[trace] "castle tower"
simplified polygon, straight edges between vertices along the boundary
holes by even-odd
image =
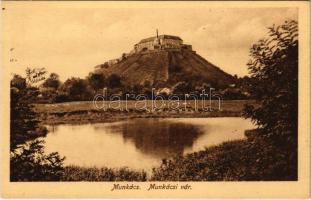
[[[160,42],[159,36],[158,33],[158,29],[156,29],[156,34],[155,43],[153,44],[157,45],[161,45]]]

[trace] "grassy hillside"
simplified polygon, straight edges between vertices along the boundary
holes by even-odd
[[[118,63],[108,67],[102,67],[95,72],[99,73],[103,73],[107,76],[111,74],[116,74],[122,77],[126,84],[133,85],[138,84],[142,85],[147,82],[149,82],[154,85],[161,83],[165,83],[168,88],[181,81],[187,81],[211,84],[218,87],[223,87],[233,83],[234,80],[232,76],[226,73],[197,54],[193,51],[183,50],[162,50],[160,51],[153,51],[133,54],[125,58]]]

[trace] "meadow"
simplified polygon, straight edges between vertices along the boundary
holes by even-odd
[[[179,109],[172,109],[168,101],[160,102],[159,101],[153,102],[149,99],[144,105],[140,102],[134,101],[120,101],[117,106],[116,103],[112,103],[110,107],[106,101],[106,109],[100,109],[96,107],[92,101],[84,101],[60,103],[48,104],[35,104],[35,111],[39,113],[44,124],[64,124],[62,123],[71,124],[81,123],[104,122],[108,122],[117,121],[130,118],[160,118],[167,117],[171,118],[188,117],[241,117],[243,113],[243,109],[246,104],[256,105],[256,101],[252,100],[227,100],[221,101],[219,111],[219,102],[215,100],[210,102],[208,100],[204,102],[191,100],[179,103]],[[141,107],[145,105],[145,109],[137,109]],[[209,108],[204,110],[203,107],[203,102],[204,104],[204,108]],[[161,103],[164,105],[160,108]],[[154,107],[156,103],[157,108]],[[177,108],[176,104],[174,108]]]

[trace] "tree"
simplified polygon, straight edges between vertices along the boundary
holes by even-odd
[[[103,89],[105,86],[105,76],[102,74],[95,73],[91,73],[88,77],[88,79],[87,77],[89,83],[92,88],[96,91],[100,89]]]
[[[294,153],[296,152],[297,143],[298,105],[298,22],[293,21],[285,21],[284,25],[269,27],[269,38],[263,39],[253,45],[250,51],[251,59],[248,64],[248,68],[255,85],[252,91],[253,95],[258,99],[259,107],[247,106],[245,110],[246,117],[250,117],[256,124],[262,128],[262,135],[267,138],[275,142],[278,146],[286,148]]]
[[[11,151],[10,168],[10,180],[13,181],[59,181],[63,175],[64,171],[63,166],[63,162],[65,159],[65,157],[60,157],[60,155],[56,152],[51,153],[46,155],[44,151],[44,141],[36,139],[19,147],[13,151]]]
[[[134,86],[132,88],[132,92],[137,95],[142,94],[143,88],[143,86],[139,84],[134,84]]]
[[[46,155],[44,153],[43,141],[36,139],[39,137],[45,136],[47,132],[46,128],[42,127],[40,124],[39,116],[33,109],[33,105],[39,93],[38,89],[27,84],[26,79],[18,75],[15,75],[11,81],[10,122],[10,181],[18,181],[59,180],[63,171],[63,167],[62,167],[64,158],[61,158],[57,152]]]
[[[11,99],[10,104],[11,107],[10,112],[10,126],[11,130],[10,137],[10,145],[11,149],[16,149],[17,145],[22,144],[29,140],[37,138],[37,137],[45,135],[46,129],[39,126],[38,114],[33,111],[33,107],[31,103],[34,102],[39,93],[38,90],[26,85],[26,79],[18,75],[14,75],[13,79],[11,81],[11,91],[10,95]]]
[[[114,88],[121,87],[122,85],[121,81],[121,77],[119,75],[115,74],[111,74],[107,79],[107,84],[109,88]]]
[[[88,100],[92,99],[91,93],[92,95],[92,93],[88,84],[86,80],[72,77],[72,78],[66,80],[62,86],[61,88],[61,92],[65,92],[70,100]]]
[[[251,152],[255,152],[259,155],[263,152],[267,151],[264,156],[258,157],[257,169],[266,169],[270,177],[279,177],[279,179],[297,180],[298,153],[297,143],[298,135],[298,25],[297,21],[291,20],[284,23],[278,27],[274,25],[268,29],[269,37],[259,41],[251,47],[250,52],[251,59],[248,63],[248,67],[251,77],[252,91],[252,96],[258,99],[258,106],[245,106],[245,116],[251,118],[260,128],[247,136],[251,141],[249,144]]]
[[[26,87],[26,79],[22,77],[19,75],[15,74],[12,79],[10,83],[11,89],[14,88],[21,90],[25,89]]]
[[[61,85],[61,81],[59,79],[59,75],[55,73],[51,73],[49,77],[43,82],[40,88],[40,91],[42,95],[41,97],[41,101],[39,102],[46,102],[50,103],[55,102],[55,100],[58,95],[58,90]]]
[[[192,86],[189,82],[186,82],[182,81],[184,82],[179,82],[175,85],[173,87],[173,93],[176,94],[188,94],[192,92],[193,91],[193,87]]]
[[[43,82],[42,86],[46,88],[52,88],[56,90],[58,89],[61,84],[60,80],[59,79],[59,75],[55,73],[51,73],[49,77],[50,78],[48,78]]]

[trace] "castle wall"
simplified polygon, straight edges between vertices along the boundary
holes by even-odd
[[[154,42],[152,41],[148,41],[150,42],[139,43],[135,45],[135,50],[137,51],[135,52],[140,51],[145,48],[149,50],[153,50],[154,48]]]
[[[160,39],[160,42],[162,46],[167,47],[181,47],[182,43],[182,42],[181,40],[167,39]]]
[[[187,45],[183,44],[183,41],[175,36],[166,36],[160,35],[162,36],[152,38],[148,38],[143,40],[139,43],[134,46],[134,52],[140,52],[144,50],[167,49],[185,49],[192,50],[192,49],[191,45]]]

